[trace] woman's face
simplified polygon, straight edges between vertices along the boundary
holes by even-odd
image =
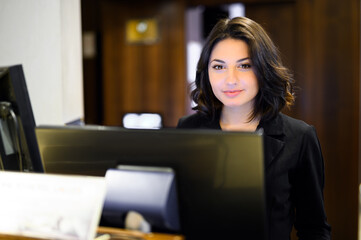
[[[249,54],[249,49],[247,44],[243,40],[229,39],[224,39],[215,45],[211,53],[208,68],[209,77],[212,90],[218,100],[222,102],[225,108],[239,108],[239,110],[244,110],[249,112],[253,110],[255,98],[259,90],[258,82],[252,64]]]

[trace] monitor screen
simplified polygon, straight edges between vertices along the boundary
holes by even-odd
[[[43,172],[43,170],[35,134],[35,122],[28,92],[22,66],[20,65],[14,65],[16,66],[0,67],[0,158],[1,168],[7,170],[13,170]]]
[[[164,129],[158,130],[128,129],[112,127],[78,126],[55,127],[47,126],[36,127],[36,132],[40,151],[45,171],[51,173],[78,174],[104,176],[107,170],[119,165],[136,166],[165,167],[173,169],[175,173],[178,193],[181,234],[185,235],[187,239],[204,239],[217,236],[223,238],[229,235],[257,239],[265,239],[265,206],[263,154],[263,137],[261,133],[233,132],[227,132],[212,130],[194,130]]]

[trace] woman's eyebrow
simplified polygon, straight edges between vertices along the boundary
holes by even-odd
[[[214,59],[210,61],[210,63],[214,62],[225,63],[225,61],[218,59]],[[242,62],[251,58],[248,57],[247,57],[237,60],[237,63]]]
[[[238,62],[240,62],[251,59],[248,57],[246,57],[238,60],[236,61]]]
[[[210,61],[210,63],[213,62],[225,63],[225,61],[218,59],[214,59]]]

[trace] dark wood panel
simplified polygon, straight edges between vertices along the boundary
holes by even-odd
[[[305,94],[304,101],[306,102],[302,110],[307,121],[316,126],[323,149],[325,160],[326,177],[325,202],[329,220],[333,228],[333,239],[356,239],[358,225],[358,177],[359,155],[359,65],[359,20],[353,19],[360,14],[353,12],[361,7],[355,1],[349,0],[341,2],[333,0],[321,0],[319,1],[298,1],[298,15],[300,19],[298,23],[298,39],[300,47],[298,54],[303,61],[298,61],[297,71],[306,75],[303,86]],[[309,16],[304,16],[305,11]],[[306,38],[303,34],[307,34]]]
[[[185,66],[184,17],[184,5],[182,1],[163,1],[153,2],[139,8],[138,2],[132,4],[124,1],[102,1],[103,38],[104,92],[104,125],[120,125],[123,114],[130,112],[157,112],[163,115],[165,127],[175,126],[179,117],[185,114],[186,83]],[[125,25],[127,20],[141,18],[150,18],[159,19],[160,37],[158,42],[150,44],[130,44],[125,41]]]

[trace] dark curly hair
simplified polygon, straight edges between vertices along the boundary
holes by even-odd
[[[210,33],[205,42],[197,67],[195,83],[195,88],[191,93],[191,98],[197,104],[193,109],[210,117],[214,118],[221,112],[223,104],[215,97],[210,84],[208,72],[208,66],[211,53],[215,45],[222,40],[230,38],[244,41],[249,46],[249,55],[258,81],[259,91],[255,99],[255,105],[250,117],[250,121],[259,116],[264,120],[270,119],[277,115],[285,106],[290,107],[294,102],[293,77],[289,70],[282,64],[279,51],[265,31],[259,24],[249,18],[241,17],[237,17],[232,19],[223,19],[219,20]]]

